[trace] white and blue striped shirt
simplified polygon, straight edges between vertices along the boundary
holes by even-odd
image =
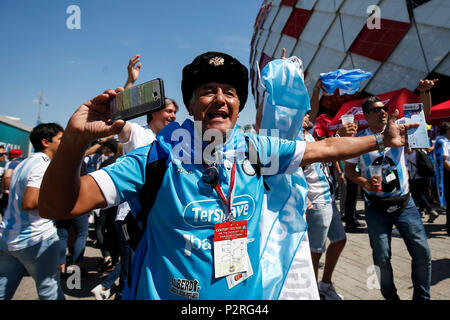
[[[355,158],[346,160],[347,162],[359,165],[361,176],[368,179],[370,178],[370,172],[369,167],[374,164],[382,164],[382,190],[377,192],[371,192],[364,190],[370,195],[374,195],[381,197],[403,196],[409,192],[408,171],[405,162],[403,147],[397,148],[391,148],[387,147],[383,152],[378,151],[374,151],[367,153]],[[369,127],[355,135],[358,136],[364,136],[373,134]]]
[[[314,163],[307,166],[303,169],[306,179],[308,187],[308,194],[307,196],[310,202],[314,204],[319,203],[323,204],[327,204],[332,203],[333,199],[331,194],[330,185],[324,170],[328,170],[326,163]],[[305,137],[305,141],[310,142],[315,142],[314,137],[310,133],[306,133]]]
[[[56,233],[56,229],[52,220],[45,219],[40,217],[37,209],[31,210],[22,210],[22,203],[23,196],[27,187],[40,188],[41,182],[44,174],[50,162],[50,158],[44,153],[38,152],[21,162],[14,171],[11,179],[10,188],[9,202],[0,226],[0,248],[5,250],[14,251],[20,250],[34,245],[52,236]]]

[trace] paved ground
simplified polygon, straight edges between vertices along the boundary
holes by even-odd
[[[334,272],[333,280],[337,291],[343,295],[345,300],[383,300],[380,290],[374,288],[373,277],[374,273],[373,269],[372,251],[370,247],[367,230],[364,226],[361,233],[347,233],[347,242],[343,252]],[[428,242],[431,250],[432,264],[431,295],[432,299],[441,300],[450,300],[450,236],[447,235],[445,228],[446,217],[444,212],[432,223],[427,223],[428,216],[423,221],[428,237]],[[392,239],[392,263],[394,274],[394,281],[401,299],[411,299],[413,292],[411,278],[411,260],[405,244],[399,234],[394,233]],[[363,214],[363,201],[358,201],[357,207],[358,213]],[[365,223],[364,218],[359,221]]]
[[[362,233],[347,233],[348,241],[336,268],[333,280],[337,291],[343,295],[345,300],[383,300],[374,280],[374,272],[371,268],[373,262],[366,228],[362,228]],[[432,256],[432,274],[431,291],[432,299],[443,300],[450,300],[450,239],[445,230],[445,215],[441,214],[433,224],[428,223],[424,220]],[[411,270],[411,260],[402,239],[394,234],[392,238],[392,263],[394,271],[395,282],[401,299],[411,299],[412,295]],[[99,249],[93,247],[92,239],[88,239],[87,248],[85,254],[85,266],[90,275],[87,279],[81,281],[81,289],[68,289],[66,283],[63,286],[67,300],[95,300],[90,290],[101,282],[101,275],[97,270],[97,264],[101,256]],[[13,299],[20,300],[37,300],[37,295],[33,280],[27,275],[22,281]],[[358,213],[362,214],[363,203],[359,200],[357,205]]]

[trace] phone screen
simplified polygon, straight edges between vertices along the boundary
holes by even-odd
[[[164,88],[162,79],[158,78],[133,87],[118,93],[117,95],[110,100],[110,107],[111,119],[114,121],[120,119],[126,120],[138,117],[151,111],[155,111],[164,107]]]

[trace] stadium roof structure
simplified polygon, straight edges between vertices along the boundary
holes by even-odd
[[[250,66],[251,88],[258,107],[264,90],[259,84],[258,69],[262,70],[266,64],[273,59],[281,57],[282,49],[286,48],[286,56],[296,56],[302,60],[305,76],[305,84],[310,94],[321,73],[342,69],[361,69],[372,73],[373,77],[363,81],[360,86],[361,97],[389,92],[402,88],[414,91],[420,79],[439,79],[432,91],[433,100],[436,104],[450,99],[448,90],[450,75],[450,1],[446,0],[264,0],[255,21],[253,37],[251,43]],[[339,109],[335,106],[325,106],[330,115],[334,115]],[[379,29],[374,23],[379,16]],[[345,103],[345,98],[338,102],[340,104]],[[354,96],[347,100],[355,100]]]

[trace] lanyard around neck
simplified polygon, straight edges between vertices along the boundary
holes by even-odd
[[[234,197],[235,189],[235,184],[236,180],[235,179],[236,165],[237,164],[233,163],[231,174],[230,185],[228,193],[228,197],[225,197],[225,194],[219,183],[219,180],[217,176],[214,187],[224,205],[225,205],[228,211],[227,217],[226,220],[228,221],[232,221],[234,220],[234,216],[232,214],[232,205]],[[209,168],[209,164],[204,164],[204,166],[207,170]]]

